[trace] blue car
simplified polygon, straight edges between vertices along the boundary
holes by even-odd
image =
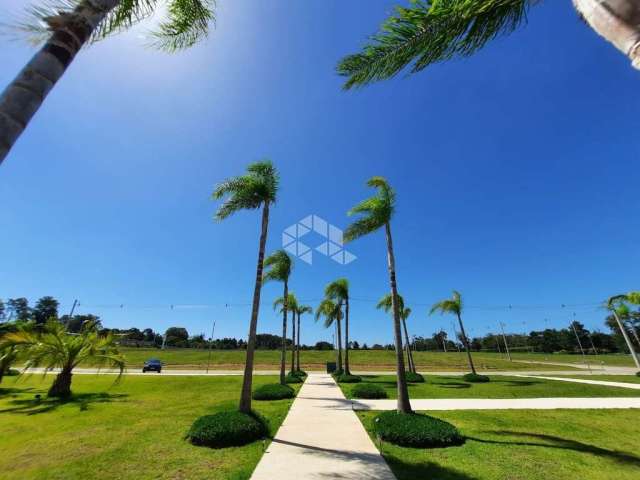
[[[145,362],[142,370],[144,374],[145,373],[149,371],[155,371],[159,373],[161,373],[162,366],[162,362],[158,359],[150,359],[146,361]]]

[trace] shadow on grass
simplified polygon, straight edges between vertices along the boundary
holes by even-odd
[[[33,387],[23,388],[17,388],[11,387],[9,388],[0,388],[0,397],[7,395],[12,395],[29,392],[34,390],[34,388]]]
[[[605,458],[621,463],[632,465],[640,467],[640,457],[634,454],[602,448],[597,446],[551,435],[522,432],[499,430],[501,431],[485,431],[484,433],[502,436],[509,436],[521,438],[529,438],[542,441],[540,442],[516,440],[517,441],[483,439],[474,437],[466,437],[470,440],[488,444],[528,446],[552,448],[567,450],[572,450],[578,452],[586,453]]]
[[[511,387],[525,387],[544,383],[544,382],[533,380],[498,380],[493,377],[490,383],[500,383],[506,386]]]
[[[442,480],[477,480],[477,477],[472,477],[465,473],[449,468],[445,467],[434,462],[424,461],[413,463],[408,463],[393,455],[387,454],[384,457],[393,472],[399,480],[421,480],[425,479]]]
[[[73,394],[70,398],[66,399],[49,398],[44,396],[40,398],[19,399],[8,401],[12,407],[0,410],[0,413],[12,413],[17,414],[32,415],[44,413],[54,410],[65,405],[78,405],[81,411],[86,410],[92,404],[119,401],[128,396],[127,394],[111,394],[104,392],[99,393],[91,393]],[[18,392],[25,393],[24,388]]]

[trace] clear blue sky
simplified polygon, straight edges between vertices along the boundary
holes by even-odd
[[[282,187],[272,218],[267,250],[279,249],[281,230],[312,212],[343,228],[347,223],[346,210],[370,193],[363,183],[372,175],[385,175],[397,190],[397,213],[394,224],[399,287],[414,312],[410,322],[411,334],[428,335],[441,326],[451,329],[450,318],[426,317],[427,306],[458,288],[469,306],[465,317],[472,335],[485,333],[504,320],[513,331],[568,324],[572,311],[590,328],[603,328],[603,312],[592,305],[611,294],[638,288],[640,230],[637,219],[639,188],[640,75],[627,60],[577,19],[569,0],[545,2],[531,12],[528,27],[499,40],[475,57],[434,67],[425,72],[345,94],[333,69],[341,56],[356,51],[399,1],[219,0],[218,25],[207,42],[173,57],[144,48],[143,27],[85,50],[79,56],[0,169],[0,206],[2,214],[0,298],[56,296],[66,312],[75,297],[81,301],[80,312],[98,313],[106,326],[164,329],[175,324],[187,327],[190,333],[209,332],[212,319],[217,319],[217,336],[246,337],[257,252],[259,214],[244,212],[220,224],[211,220],[217,205],[208,197],[217,181],[241,173],[249,162],[269,156],[281,171]],[[352,336],[360,341],[389,343],[392,333],[389,318],[374,309],[373,301],[388,291],[383,232],[349,246],[359,259],[346,267],[316,255],[313,267],[296,261],[290,288],[315,307],[327,282],[344,275],[352,285]],[[0,51],[0,85],[5,86],[33,53],[26,44],[3,41]],[[279,333],[280,321],[269,305],[282,288],[276,284],[264,286],[259,332]],[[330,334],[307,318],[303,332],[304,343],[331,338]],[[0,11],[1,20],[20,10],[23,0],[8,0]],[[476,308],[512,304],[514,309]],[[210,305],[169,309],[170,305]],[[581,305],[561,309],[561,303]]]

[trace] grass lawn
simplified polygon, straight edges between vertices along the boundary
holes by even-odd
[[[433,412],[433,416],[450,422],[457,426],[468,439],[463,446],[440,449],[415,449],[399,447],[386,443],[382,445],[382,452],[398,480],[420,480],[424,479],[445,480],[571,480],[635,480],[640,478],[640,449],[637,442],[638,410],[562,410],[544,411],[512,410],[494,411]],[[359,416],[370,433],[376,412],[358,412]]]
[[[209,352],[204,349],[170,349],[162,350],[151,348],[122,347],[122,351],[130,368],[141,368],[145,360],[153,357],[162,360],[167,368],[181,368],[202,369],[206,368]],[[414,352],[414,358],[419,371],[468,371],[466,354],[457,352]],[[395,355],[394,351],[378,350],[350,350],[350,362],[353,371],[395,371]],[[476,353],[474,357],[477,368],[483,370],[559,370],[557,366],[541,364],[534,365],[525,363],[511,362],[497,354],[487,353]],[[244,366],[245,350],[213,350],[211,357],[211,369],[240,369]],[[324,370],[327,362],[335,361],[336,353],[333,351],[301,350],[301,367],[306,370]],[[280,352],[275,350],[257,350],[255,360],[257,369],[279,369]],[[544,361],[543,357],[539,356],[540,361]]]
[[[581,376],[554,375],[553,375],[559,378],[573,378],[589,380],[604,381],[616,382],[631,383],[640,383],[640,377],[633,375],[603,375]]]
[[[512,353],[513,360],[522,360],[540,362],[550,362],[569,363],[581,365],[585,365],[582,355],[576,354],[554,354],[532,353]],[[606,354],[602,355],[587,355],[586,359],[590,365],[595,366],[602,364],[606,366],[623,366],[632,367],[635,365],[632,358],[629,354]]]
[[[550,397],[636,397],[640,396],[639,392],[635,390],[622,388],[529,378],[524,378],[504,376],[492,376],[490,383],[473,383],[465,382],[461,377],[447,376],[427,376],[425,383],[409,384],[409,394],[411,398],[527,398]],[[363,382],[378,384],[386,390],[389,398],[397,398],[395,376],[386,375],[382,376],[363,376]],[[348,398],[352,398],[351,390],[355,384],[341,384],[343,391]]]
[[[20,379],[6,378],[0,386],[0,478],[7,479],[206,479],[247,480],[264,452],[262,440],[246,446],[217,450],[193,446],[183,439],[192,422],[200,415],[237,407],[242,377],[125,377],[115,386],[111,375],[94,376],[76,375],[73,380],[74,399],[66,403],[44,401],[39,404],[34,403],[34,394],[44,394],[54,377],[50,375],[43,379],[41,375]],[[254,408],[268,419],[272,436],[285,417],[292,400],[254,403]],[[278,381],[276,377],[254,377],[255,385]]]

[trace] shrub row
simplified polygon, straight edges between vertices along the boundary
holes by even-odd
[[[342,383],[358,383],[362,381],[361,377],[355,375],[347,374],[342,374],[334,377],[337,382]]]
[[[250,443],[267,435],[268,429],[265,421],[256,414],[245,414],[238,411],[225,411],[210,415],[206,415],[199,418],[194,422],[186,436],[189,441],[194,445],[218,448],[233,446],[240,446]]]
[[[289,387],[288,385],[274,384],[268,384],[258,387],[253,393],[252,398],[255,400],[277,400],[291,398],[295,397],[295,392],[293,388]]]
[[[376,384],[368,383],[359,383],[352,388],[351,392],[353,397],[364,399],[381,399],[388,398],[386,391],[380,386]]]
[[[406,372],[405,375],[406,381],[410,383],[424,383],[425,381],[424,377],[421,374],[412,372]]]
[[[455,426],[442,420],[422,414],[405,414],[394,411],[387,411],[378,415],[374,420],[374,433],[383,440],[402,446],[417,448],[432,447],[443,447],[463,444],[465,439]]]
[[[285,382],[288,384],[299,383],[303,383],[304,379],[301,377],[296,375],[288,374],[285,378]]]
[[[487,376],[478,374],[468,373],[463,376],[463,379],[468,382],[473,383],[483,383],[490,382],[490,378]]]

